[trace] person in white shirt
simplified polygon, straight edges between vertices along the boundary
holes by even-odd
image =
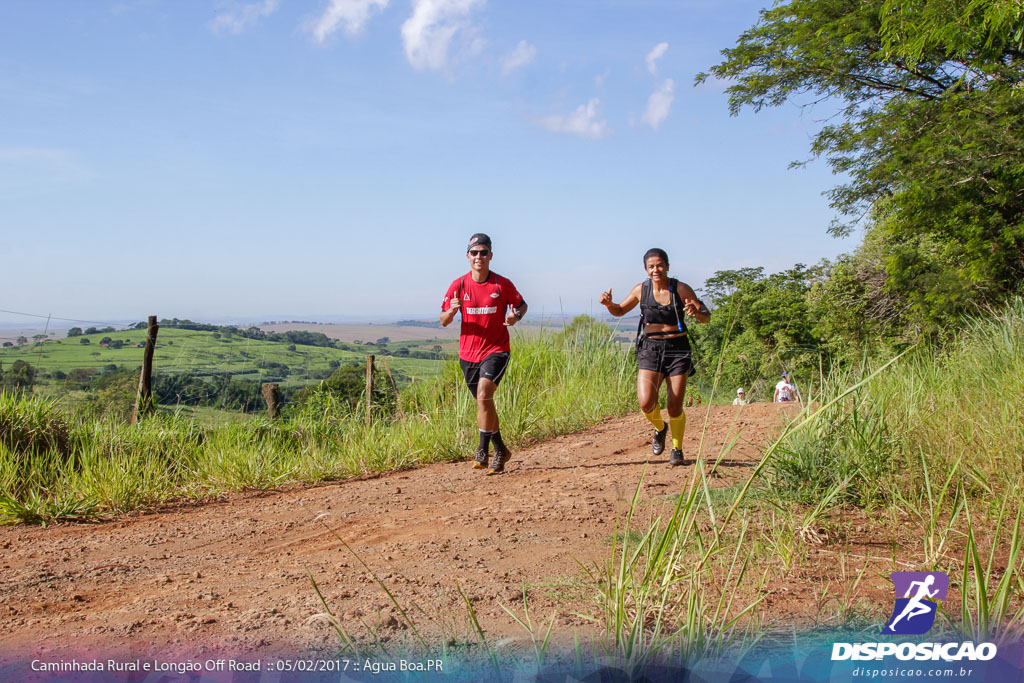
[[[776,402],[784,402],[801,401],[796,385],[791,382],[788,372],[782,372],[781,379],[776,385],[773,400]]]
[[[737,397],[733,400],[733,405],[746,405],[750,402],[746,399],[744,387],[737,388]]]

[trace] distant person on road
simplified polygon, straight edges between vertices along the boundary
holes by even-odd
[[[510,340],[508,328],[520,321],[527,312],[527,304],[510,280],[490,270],[492,255],[490,237],[479,232],[470,238],[467,250],[470,271],[451,283],[442,301],[440,321],[445,328],[452,323],[456,314],[461,313],[459,348],[460,363],[467,386],[477,403],[477,424],[479,432],[479,443],[473,467],[477,469],[488,469],[487,475],[502,473],[511,455],[500,434],[499,419],[494,403],[494,395],[510,360]],[[494,444],[494,456],[489,468],[489,445]]]
[[[776,403],[797,401],[801,400],[796,386],[791,380],[789,373],[784,371],[781,375],[781,379],[776,385],[773,399]]]
[[[685,427],[685,415],[683,408],[687,378],[694,372],[691,348],[688,341],[684,313],[694,317],[701,323],[709,322],[711,313],[689,285],[668,276],[669,260],[665,250],[654,248],[645,253],[643,261],[649,279],[635,286],[619,304],[613,302],[611,289],[601,293],[599,301],[611,315],[618,317],[625,315],[639,304],[641,311],[641,320],[636,347],[638,364],[637,395],[641,410],[655,430],[652,440],[653,455],[663,454],[667,433],[671,427],[672,443],[669,464],[676,467],[686,464],[682,451],[682,443]],[[660,388],[664,379],[667,388],[669,421],[666,425],[658,406]]]
[[[751,402],[746,399],[745,391],[743,387],[739,387],[736,393],[736,397],[733,402],[733,405],[747,405]]]

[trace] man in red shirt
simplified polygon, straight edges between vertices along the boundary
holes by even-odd
[[[487,469],[489,444],[494,443],[494,456],[487,475],[501,473],[511,454],[501,437],[493,396],[510,360],[510,341],[508,329],[522,319],[527,310],[527,304],[510,280],[490,270],[489,265],[493,255],[490,237],[479,232],[470,238],[467,255],[471,270],[450,284],[442,302],[441,325],[447,327],[458,313],[462,314],[459,347],[460,362],[467,386],[477,402],[477,419],[480,441],[475,457],[474,469]]]

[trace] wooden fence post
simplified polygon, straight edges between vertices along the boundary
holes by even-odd
[[[366,406],[366,420],[368,424],[371,418],[372,402],[372,394],[374,382],[374,355],[368,355],[366,358],[366,386],[365,390]]]
[[[148,318],[147,334],[142,368],[138,387],[137,396],[132,415],[131,424],[136,424],[141,415],[147,414],[153,410],[152,387],[152,371],[156,340],[159,328],[157,321],[157,316],[153,315]]]
[[[276,419],[280,413],[280,397],[279,384],[275,383],[266,383],[261,386],[261,391],[266,403],[270,419]]]

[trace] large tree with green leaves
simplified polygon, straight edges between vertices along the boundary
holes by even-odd
[[[816,375],[823,361],[821,343],[814,330],[815,324],[808,311],[807,293],[819,277],[820,269],[797,264],[792,269],[768,275],[760,267],[718,271],[705,282],[701,295],[714,307],[711,321],[704,325],[691,325],[689,329],[702,372],[694,381],[708,388],[721,367],[720,383],[729,387],[748,386],[748,395],[760,401],[771,397],[768,390],[782,370],[795,371],[803,379]],[[760,393],[749,391],[750,386],[759,386]]]
[[[735,47],[723,51],[724,60],[709,72],[727,81],[732,113],[748,106],[756,110],[790,101],[807,104],[827,99],[840,104],[840,113],[817,133],[811,148],[848,181],[829,192],[839,216],[829,231],[846,235],[862,221],[884,246],[880,268],[886,285],[878,293],[898,296],[907,320],[919,326],[938,325],[963,312],[968,304],[998,300],[1018,287],[1024,276],[1024,15],[1020,0],[790,0],[763,11],[757,24],[741,35]]]

